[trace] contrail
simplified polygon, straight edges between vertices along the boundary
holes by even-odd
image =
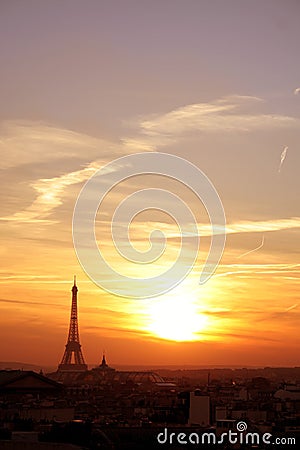
[[[297,304],[295,304],[284,310],[286,311],[283,312],[287,312],[292,310],[298,307],[299,306],[298,302]]]
[[[281,154],[281,156],[280,163],[278,171],[279,173],[281,172],[281,168],[285,159],[287,154],[288,146],[284,147],[284,148]]]
[[[263,247],[264,243],[264,235],[263,235],[261,244],[257,247],[245,253],[242,253],[244,254],[238,256],[237,258],[240,258],[245,256],[249,254],[258,250]]]

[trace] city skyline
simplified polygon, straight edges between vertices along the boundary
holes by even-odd
[[[300,274],[299,249],[299,198],[300,86],[298,53],[300,4],[295,1],[229,2],[142,2],[134,1],[91,2],[88,6],[75,2],[41,4],[35,0],[28,0],[22,4],[8,3],[0,7],[0,50],[4,61],[0,89],[2,107],[0,112],[1,194],[0,340],[6,344],[0,349],[0,361],[17,361],[56,366],[60,360],[69,321],[70,292],[73,274],[77,275],[80,335],[86,363],[96,363],[105,348],[110,364],[157,365],[299,366]],[[203,285],[199,285],[199,275],[209,248],[211,232],[206,210],[188,189],[174,181],[145,176],[128,180],[115,188],[101,206],[96,223],[96,236],[106,258],[125,274],[140,276],[153,274],[176,261],[181,236],[174,220],[158,211],[142,212],[131,225],[130,234],[136,248],[141,251],[148,249],[151,230],[158,228],[168,235],[166,252],[156,265],[132,266],[115,251],[110,236],[111,218],[116,207],[129,195],[141,188],[159,187],[172,191],[186,202],[194,212],[200,236],[200,251],[194,268],[185,280],[167,293],[152,299],[136,299],[117,297],[97,287],[87,276],[77,260],[72,241],[72,216],[77,197],[85,182],[100,168],[119,157],[140,152],[164,152],[185,158],[204,172],[216,188],[223,203],[227,221],[227,241],[222,259],[213,277]]]

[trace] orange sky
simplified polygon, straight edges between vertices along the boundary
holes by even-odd
[[[299,5],[294,2],[253,2],[238,8],[230,1],[217,12],[210,2],[164,3],[160,6],[132,1],[128,9],[117,2],[101,6],[96,2],[88,7],[72,3],[71,11],[66,5],[46,4],[29,0],[25,7],[14,2],[0,8],[0,47],[4,62],[0,92],[1,103],[0,122],[1,180],[0,361],[21,361],[51,366],[60,363],[67,337],[73,275],[77,274],[80,333],[86,363],[98,363],[105,348],[109,364],[158,365],[299,365],[300,275],[299,247],[300,229],[299,203],[300,181],[299,172],[300,112],[298,43],[300,38],[298,25]],[[170,153],[190,160],[210,178],[222,199],[227,220],[227,242],[221,263],[213,277],[201,287],[198,281],[209,247],[211,230],[205,208],[188,189],[175,181],[152,176],[136,177],[114,188],[105,199],[97,216],[96,235],[103,254],[120,272],[141,277],[162,271],[174,263],[180,244],[176,223],[160,211],[140,214],[132,224],[130,233],[134,246],[141,251],[149,248],[149,235],[154,228],[160,228],[168,237],[166,251],[160,260],[146,266],[131,265],[116,252],[111,241],[110,226],[113,213],[122,200],[137,190],[152,187],[168,189],[184,200],[194,213],[201,238],[198,258],[189,276],[176,288],[158,298],[136,300],[114,296],[97,287],[84,272],[76,257],[72,240],[72,214],[77,197],[83,185],[99,168],[121,156],[149,151]],[[280,159],[286,145],[289,149],[279,171]]]

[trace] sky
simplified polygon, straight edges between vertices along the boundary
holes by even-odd
[[[0,361],[18,361],[54,366],[60,362],[67,336],[73,276],[77,274],[80,335],[85,360],[91,365],[101,361],[103,349],[110,365],[190,365],[299,366],[300,274],[299,248],[300,236],[299,194],[300,95],[299,26],[300,5],[298,1],[256,0],[142,1],[63,1],[13,0],[0,5],[1,100],[0,117],[1,185],[0,198],[1,255],[0,278]],[[159,228],[168,236],[166,250],[161,259],[145,266],[132,265],[114,250],[110,229],[114,211],[127,196],[140,189],[153,187],[170,190],[188,204],[195,216],[201,238],[196,263],[185,280],[167,293],[154,298],[136,299],[114,295],[98,287],[84,271],[77,259],[72,240],[72,217],[77,198],[84,184],[96,171],[117,158],[138,153],[163,152],[184,158],[198,167],[212,182],[221,198],[226,216],[227,239],[222,259],[214,275],[203,285],[199,285],[199,276],[210,245],[211,233],[205,208],[188,188],[173,180],[147,175],[132,178],[115,187],[104,200],[98,213],[95,227],[98,244],[106,258],[122,273],[141,277],[164,270],[175,262],[180,246],[180,232],[175,221],[161,211],[143,211],[130,225],[130,236],[135,247],[141,251],[148,250],[151,230]]]

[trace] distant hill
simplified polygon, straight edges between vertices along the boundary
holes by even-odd
[[[8,361],[10,362],[4,362],[0,361],[0,370],[7,370],[11,369],[12,370],[19,370],[17,369],[24,370],[30,370],[38,372],[42,369],[44,373],[49,372],[50,372],[57,369],[52,366],[47,367],[39,365],[30,364],[22,362],[14,362]]]

